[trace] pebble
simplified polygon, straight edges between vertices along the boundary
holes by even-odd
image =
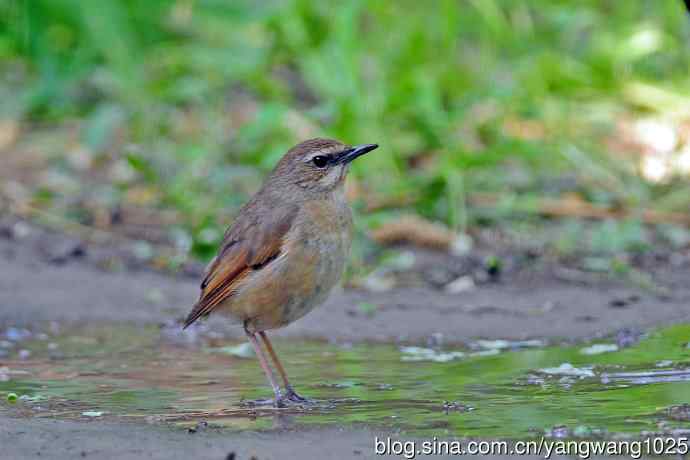
[[[557,367],[546,368],[540,369],[540,372],[551,375],[570,376],[582,378],[589,377],[594,377],[595,375],[592,369],[587,367],[578,368],[573,366],[569,363],[563,363]]]
[[[386,274],[382,272],[375,271],[364,279],[362,287],[368,291],[377,293],[389,291],[395,287],[396,282],[394,277],[390,275]]]
[[[618,344],[593,344],[593,345],[580,349],[580,354],[589,355],[595,355],[605,353],[618,351],[619,349]]]
[[[12,239],[22,239],[28,236],[31,232],[31,227],[23,221],[18,221],[11,225],[3,225],[0,229],[0,235],[7,238]]]
[[[189,427],[186,431],[191,434],[198,432],[196,431],[201,431],[207,428],[208,426],[208,422],[204,421],[200,421],[193,427]]]
[[[463,233],[461,233],[456,236],[455,240],[451,243],[450,247],[450,251],[452,255],[459,256],[469,254],[474,246],[474,242],[471,236]]]
[[[439,332],[434,332],[428,337],[427,342],[427,346],[431,348],[438,347],[442,346],[444,344],[445,338],[443,333]]]
[[[13,327],[9,327],[5,333],[5,337],[9,340],[15,342],[25,340],[31,337],[31,332],[27,329]]]
[[[30,351],[26,349],[20,349],[18,353],[18,357],[20,360],[24,360],[28,359],[31,355],[31,351]]]
[[[48,262],[53,264],[60,265],[66,263],[69,259],[82,257],[86,255],[87,251],[83,243],[75,240],[64,239],[56,242],[48,243],[44,243],[42,250]]]
[[[240,358],[250,359],[255,357],[255,353],[251,343],[245,342],[234,346],[229,346],[214,348],[209,348],[208,351],[217,353],[221,353],[233,356]]]
[[[154,305],[159,305],[164,303],[166,299],[164,293],[159,289],[154,289],[148,290],[145,296],[147,302]]]
[[[444,287],[444,291],[450,294],[456,294],[471,291],[475,289],[476,285],[473,278],[470,276],[461,276]]]
[[[562,439],[562,438],[566,438],[570,436],[570,431],[566,425],[557,425],[559,426],[555,426],[546,434],[552,437]]]
[[[631,346],[637,343],[640,339],[642,335],[639,331],[633,330],[628,328],[624,328],[616,333],[616,343],[619,348],[623,348]]]

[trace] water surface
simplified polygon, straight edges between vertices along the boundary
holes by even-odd
[[[690,408],[681,405],[690,401],[690,325],[682,325],[652,332],[636,344],[618,351],[611,340],[575,346],[539,346],[538,342],[513,343],[480,342],[470,349],[429,349],[367,344],[348,346],[306,341],[278,341],[274,342],[297,390],[320,403],[306,408],[295,407],[283,410],[246,406],[243,402],[271,396],[256,359],[237,357],[221,351],[240,342],[217,340],[210,346],[185,347],[166,341],[157,327],[103,326],[84,328],[21,342],[10,348],[9,355],[0,362],[0,411],[22,416],[95,419],[119,419],[191,426],[203,420],[214,426],[236,430],[338,424],[399,430],[406,435],[524,438],[544,433],[556,436],[611,436],[616,433],[638,434],[661,429],[689,428]],[[20,396],[16,405],[5,402],[10,391]]]

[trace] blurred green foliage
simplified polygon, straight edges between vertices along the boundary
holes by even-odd
[[[15,118],[30,126],[23,143],[35,142],[65,176],[76,167],[64,158],[76,149],[104,171],[90,186],[73,189],[109,206],[128,200],[177,210],[198,254],[209,255],[237,207],[257,188],[262,176],[289,146],[309,136],[331,136],[353,143],[377,142],[383,147],[354,168],[362,199],[407,197],[408,206],[418,213],[461,229],[478,221],[485,223],[511,218],[511,208],[468,213],[467,197],[474,192],[493,192],[509,203],[522,197],[576,192],[595,203],[640,207],[665,202],[669,211],[687,206],[684,185],[651,186],[640,179],[635,166],[607,156],[606,139],[618,120],[636,112],[660,113],[667,108],[666,100],[681,100],[690,92],[689,25],[680,0],[620,0],[441,0],[431,3],[407,0],[269,1],[178,0],[174,1],[0,0],[0,116]],[[391,211],[378,211],[360,220],[365,226],[383,220]],[[594,239],[600,247],[614,229],[608,223]],[[62,191],[48,190],[47,199],[60,204]],[[633,226],[626,240],[643,245]],[[77,141],[59,132],[72,132],[77,124]]]

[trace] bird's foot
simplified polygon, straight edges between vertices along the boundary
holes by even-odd
[[[243,405],[249,407],[267,407],[271,406],[275,408],[285,408],[291,406],[301,406],[315,404],[316,401],[303,397],[298,394],[290,387],[287,387],[284,393],[277,393],[275,399],[266,399],[248,400],[243,402]]]
[[[292,387],[287,387],[286,392],[283,398],[293,403],[304,404],[313,404],[315,401],[309,399],[301,396],[297,393],[296,393]]]

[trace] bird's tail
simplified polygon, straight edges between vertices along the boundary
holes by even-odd
[[[199,301],[194,306],[192,310],[188,315],[185,320],[182,329],[184,330],[188,328],[192,324],[203,315],[203,309],[199,308]]]

